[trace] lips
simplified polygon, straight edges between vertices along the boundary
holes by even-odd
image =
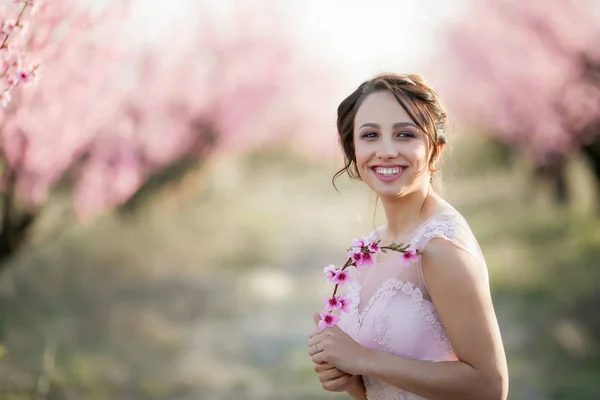
[[[382,181],[387,182],[391,182],[401,177],[403,173],[407,167],[404,165],[379,165],[375,166],[372,166],[371,169],[374,173],[376,177]]]
[[[369,166],[369,168],[373,169],[376,168],[405,168],[408,166],[404,164],[377,164]]]

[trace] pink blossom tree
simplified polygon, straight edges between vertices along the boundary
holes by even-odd
[[[44,76],[37,85],[18,90],[12,102],[1,116],[0,148],[3,164],[3,225],[0,234],[0,259],[9,257],[19,248],[55,186],[66,179],[72,184],[74,210],[81,219],[88,220],[133,200],[142,192],[185,163],[196,163],[226,143],[228,152],[244,148],[267,136],[259,134],[271,104],[280,100],[299,71],[281,20],[264,7],[243,8],[236,5],[226,22],[215,20],[210,12],[200,12],[188,27],[195,27],[177,35],[179,39],[165,48],[143,48],[127,44],[116,49],[113,38],[127,28],[127,14],[119,5],[93,17],[69,0],[53,1],[40,10],[32,46],[42,59]]]
[[[41,0],[12,0],[12,7],[0,9],[0,85],[0,105],[5,108],[11,100],[11,91],[20,83],[28,83],[37,79],[36,73],[39,67],[32,59],[32,55],[29,51],[29,38],[28,29],[31,17],[37,14],[41,3]]]
[[[558,191],[564,190],[564,181],[560,178],[564,173],[565,157],[574,152],[583,152],[587,156],[600,185],[600,46],[600,25],[597,18],[598,6],[594,1],[554,0],[534,0],[530,1],[508,0],[467,1],[465,16],[449,29],[447,47],[443,56],[443,69],[435,72],[442,76],[441,91],[461,122],[481,128],[533,160],[541,170],[549,170],[558,181]]]

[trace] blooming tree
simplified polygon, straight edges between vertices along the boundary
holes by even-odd
[[[11,100],[11,91],[20,83],[28,83],[37,78],[36,73],[40,66],[32,60],[32,55],[29,51],[28,44],[29,40],[28,29],[30,22],[29,17],[36,15],[38,13],[41,2],[40,0],[13,0],[13,6],[6,9],[0,9],[0,61],[1,65],[0,76],[0,105],[5,108]]]
[[[1,117],[0,148],[4,168],[3,209],[4,223],[0,239],[0,258],[7,257],[17,249],[55,186],[68,178],[73,187],[73,206],[79,218],[90,219],[130,200],[157,175],[185,159],[199,160],[225,142],[229,151],[253,144],[254,129],[264,128],[265,113],[271,103],[282,99],[283,82],[293,80],[297,72],[283,28],[272,23],[278,20],[264,8],[235,9],[228,24],[215,20],[208,12],[199,12],[186,31],[176,36],[182,39],[163,47],[138,47],[129,43],[116,47],[118,36],[127,30],[128,12],[117,3],[100,14],[92,14],[77,6],[77,1],[57,0],[40,7],[30,46],[43,61],[44,77],[37,85],[19,90]],[[24,206],[17,208],[16,199]]]
[[[592,1],[556,0],[544,1],[486,0],[467,2],[465,16],[449,29],[447,47],[444,53],[444,70],[435,72],[442,75],[441,89],[450,106],[462,122],[482,128],[510,146],[525,153],[539,165],[564,165],[564,156],[581,150],[588,155],[600,183],[600,46],[600,27],[597,3]]]

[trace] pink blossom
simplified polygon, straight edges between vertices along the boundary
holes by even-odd
[[[372,253],[366,252],[368,253],[362,253],[362,257],[359,263],[357,261],[357,268],[360,266],[365,266],[372,265],[374,262],[374,258]]]
[[[347,270],[339,270],[341,271],[337,271],[335,276],[332,280],[333,283],[338,284],[341,286],[343,286],[346,284],[350,283],[352,280]]]
[[[335,266],[335,265],[332,264],[324,268],[324,271],[327,279],[329,283],[334,283],[334,280],[336,276],[337,270]]]
[[[15,76],[7,75],[4,80],[4,82],[7,87],[7,89],[9,89],[16,85],[18,81],[17,82],[17,78],[13,77]]]
[[[341,305],[340,304],[339,310],[342,312],[350,312],[349,307],[351,304],[351,300],[347,298],[348,297],[344,294],[339,297],[339,301]]]
[[[26,19],[28,15],[24,13],[28,6],[34,6],[36,3],[32,0],[27,1],[13,1],[13,3],[22,5],[19,10],[14,10],[15,15],[19,16],[16,18],[7,18],[2,11],[0,14],[0,34],[4,35],[2,42],[3,50],[0,55],[0,75],[2,86],[0,90],[8,91],[12,91],[19,82],[26,83],[33,79],[33,71],[23,71],[21,65],[24,58],[31,59],[33,54],[38,53],[38,46],[39,42],[35,40],[35,34],[33,37],[25,36],[26,31],[30,24]],[[11,96],[8,94],[2,97],[1,102],[3,107],[7,107]]]
[[[352,258],[354,254],[360,254],[362,252],[362,248],[358,248],[352,247],[348,250],[347,255],[348,253],[348,257]]]
[[[403,262],[404,266],[408,266],[412,263],[420,261],[419,260],[419,255],[417,254],[418,250],[409,248],[401,255],[401,258]]]
[[[339,320],[339,316],[334,314],[331,314],[323,310],[320,314],[321,319],[318,324],[318,328],[321,330],[335,326],[338,322]]]
[[[381,250],[379,245],[377,242],[373,242],[368,245],[368,250],[376,254],[380,252]]]
[[[26,83],[30,81],[33,74],[29,72],[25,71],[19,71],[17,76],[21,82],[25,82]]]
[[[351,247],[360,251],[366,244],[366,242],[365,238],[356,238],[352,240],[352,244]]]
[[[582,144],[585,128],[594,124],[600,114],[599,89],[596,73],[583,72],[590,69],[597,71],[600,27],[597,21],[596,2],[558,1],[550,2],[539,0],[521,1],[517,0],[489,1],[471,1],[464,18],[447,31],[448,47],[437,54],[445,54],[437,61],[445,64],[439,89],[444,95],[450,108],[455,110],[455,120],[466,126],[477,126],[478,130],[488,131],[497,139],[513,147],[536,163],[545,163],[548,156],[554,157],[555,153],[569,154]],[[465,87],[477,88],[478,97]],[[508,60],[522,59],[518,66]],[[487,97],[485,102],[479,101],[479,97]],[[581,67],[587,63],[595,67]],[[459,83],[457,76],[465,77]]]
[[[325,311],[331,312],[332,311],[341,308],[343,304],[342,305],[341,297],[339,296],[334,295],[334,296],[324,299],[325,307]]]
[[[16,20],[5,20],[3,24],[1,29],[1,33],[4,34],[9,34],[13,33],[16,28],[17,24],[16,25]]]
[[[363,258],[363,254],[361,251],[357,252],[351,251],[348,252],[348,255],[351,260],[352,258],[352,260],[356,266],[359,266],[361,263]]]

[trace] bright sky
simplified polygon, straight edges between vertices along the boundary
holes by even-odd
[[[342,68],[353,82],[361,81],[378,72],[415,72],[426,59],[435,46],[436,30],[443,22],[458,14],[457,8],[461,1],[452,0],[308,0],[289,3],[295,14],[302,35],[307,38],[306,45],[313,47],[321,56],[333,58]]]
[[[289,15],[301,43],[314,59],[343,66],[339,71],[354,83],[378,72],[386,71],[405,72],[415,72],[433,50],[439,37],[437,29],[445,22],[459,15],[463,0],[279,0],[274,2],[281,10]],[[187,15],[197,0],[134,0],[137,4],[135,19],[136,35],[139,40],[154,42],[170,37],[168,33],[173,24],[185,23]],[[225,0],[208,1],[212,6],[225,7],[232,2]]]

